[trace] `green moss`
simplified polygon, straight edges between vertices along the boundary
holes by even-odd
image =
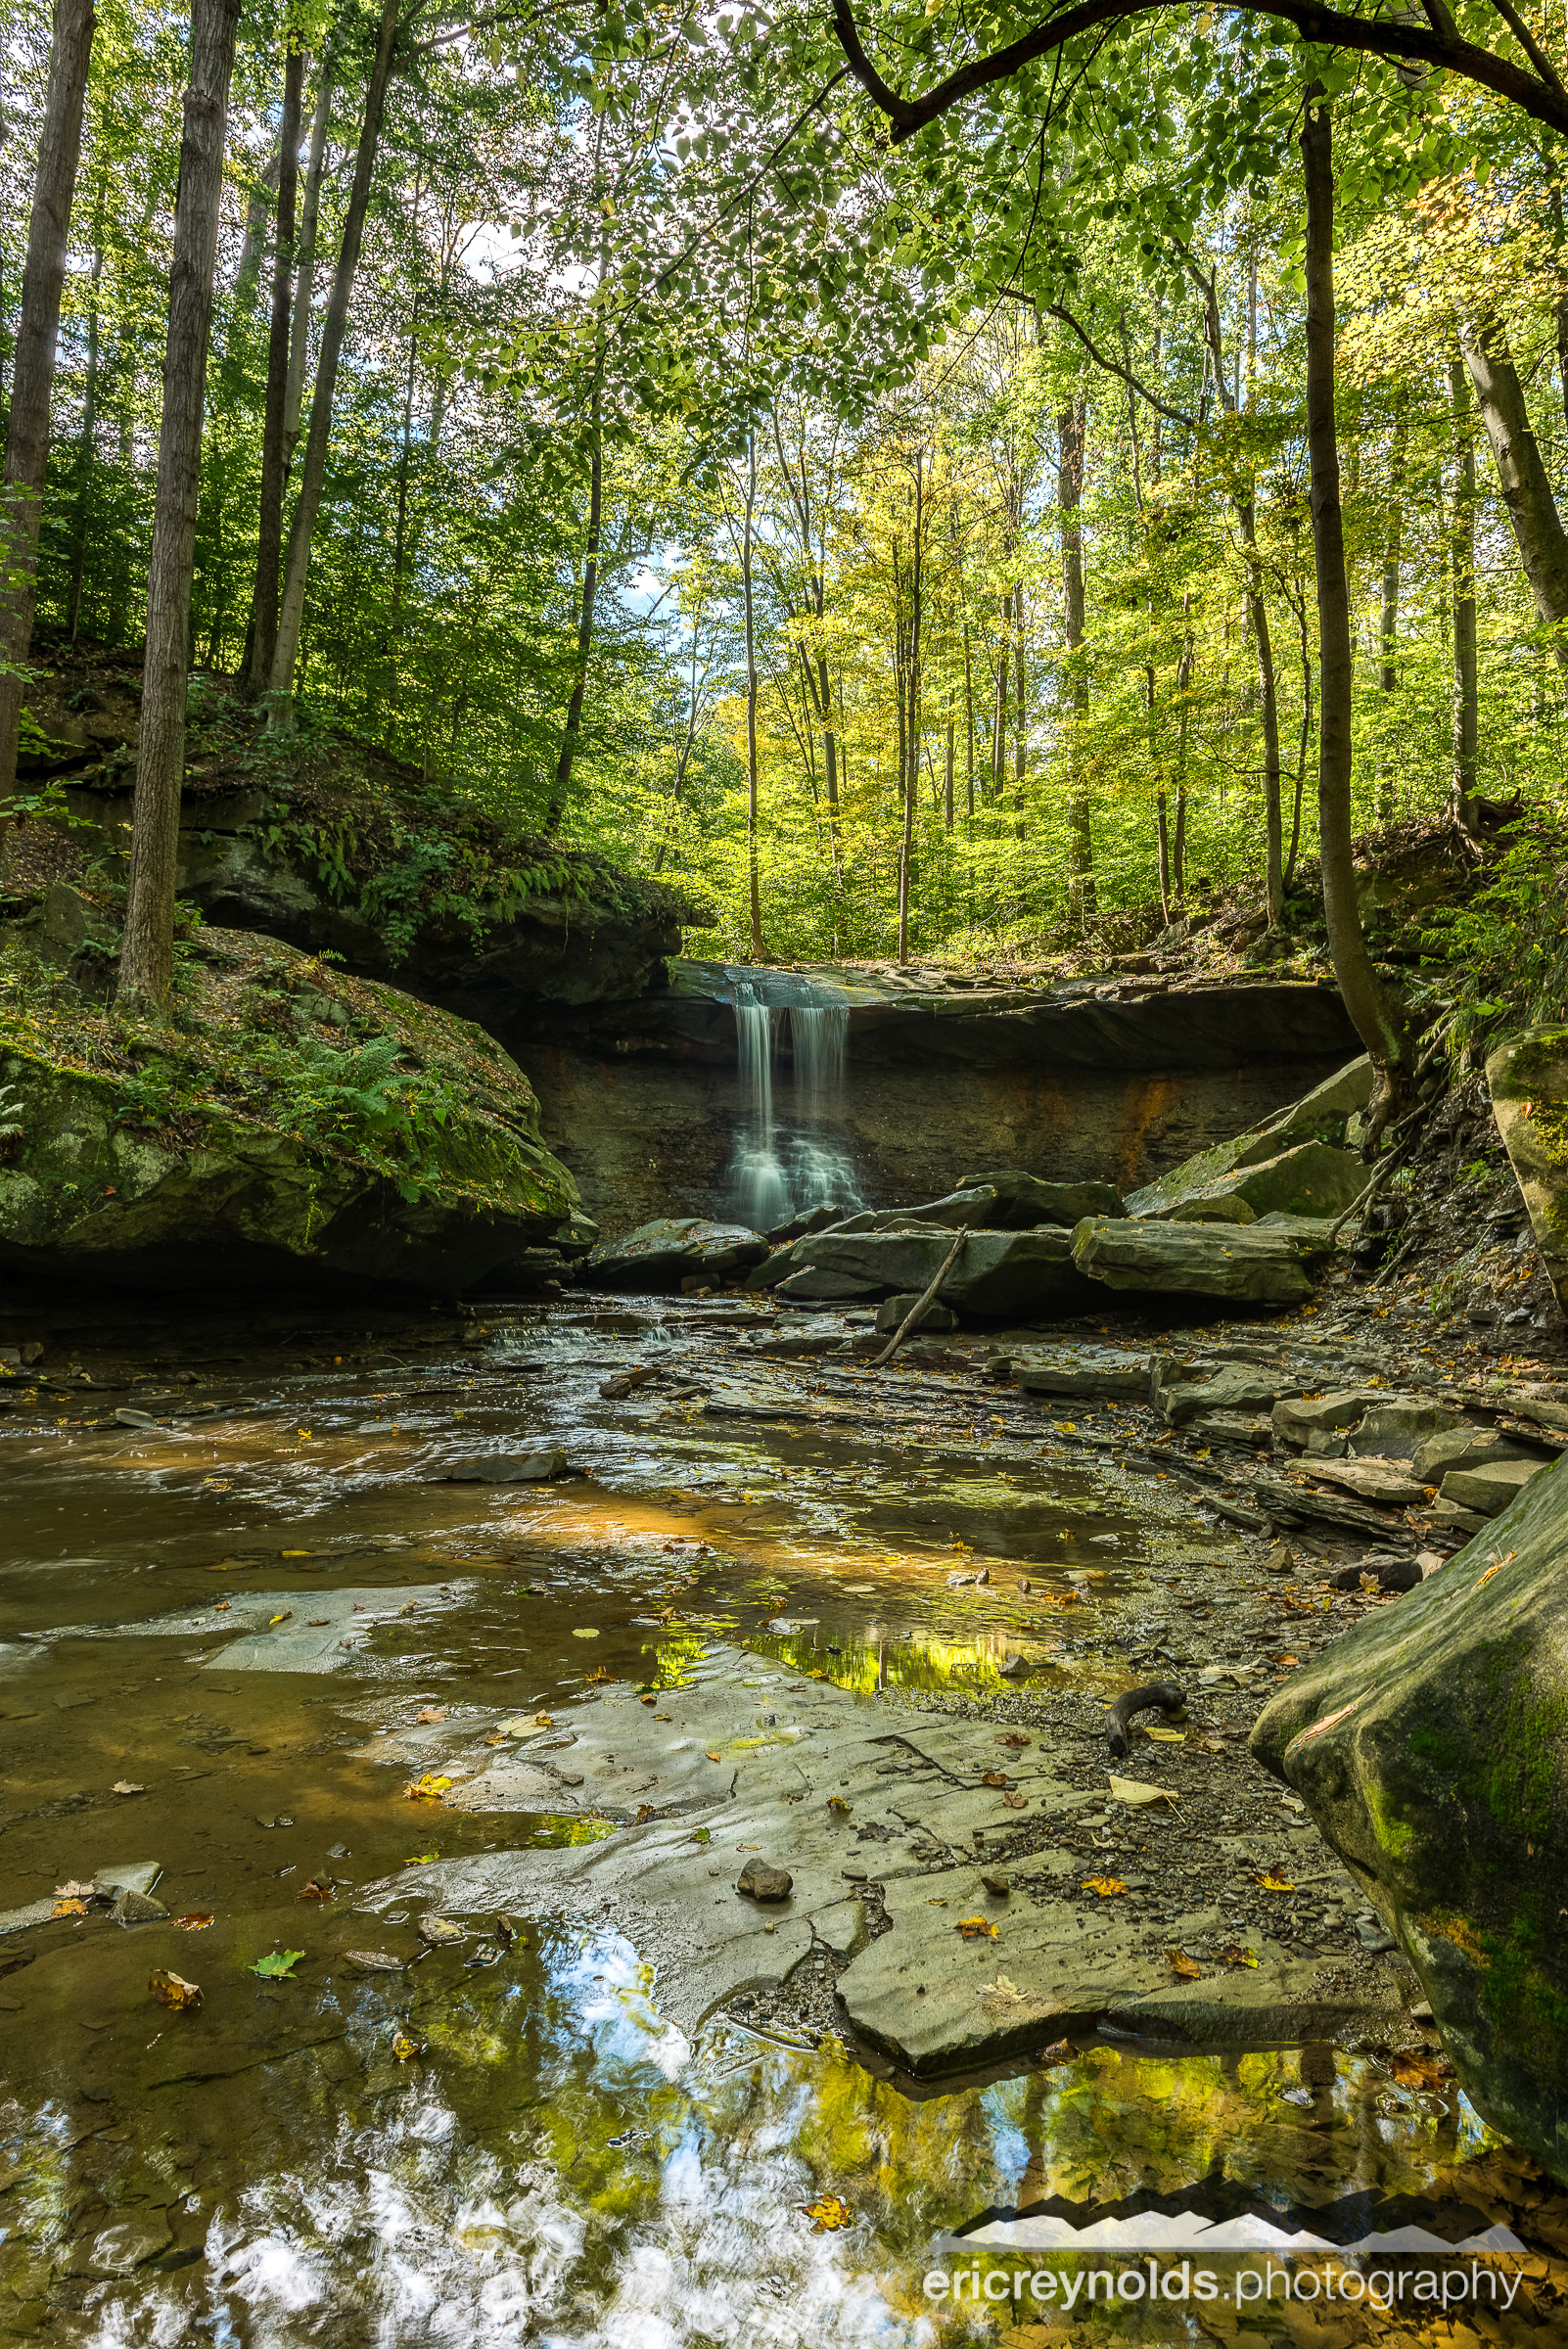
[[[1396,1861],[1407,1856],[1414,1839],[1414,1830],[1409,1824],[1395,1816],[1385,1792],[1376,1786],[1368,1786],[1365,1792],[1366,1806],[1378,1843]]]

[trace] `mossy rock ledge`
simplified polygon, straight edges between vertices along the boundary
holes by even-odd
[[[113,1285],[210,1292],[275,1285],[458,1293],[562,1225],[577,1205],[576,1182],[540,1141],[536,1101],[526,1077],[484,1031],[379,983],[351,978],[273,939],[202,929],[179,946],[175,1013],[165,1026],[108,1010],[14,933],[0,958],[0,1264],[16,1272]]]
[[[1316,1824],[1360,1883],[1418,1974],[1464,2090],[1487,2122],[1526,2145],[1554,2177],[1568,2184],[1568,1465],[1559,1458],[1473,1542],[1399,1602],[1377,1611],[1292,1679],[1263,1711],[1251,1735],[1254,1754],[1306,1800]]]
[[[1559,1305],[1568,1313],[1568,1027],[1532,1030],[1501,1044],[1487,1059],[1487,1077],[1496,1119],[1529,1213],[1534,1233]]]

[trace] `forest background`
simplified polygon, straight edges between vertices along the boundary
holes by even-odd
[[[281,287],[287,356],[284,536],[320,425],[320,481],[288,710],[297,732],[349,729],[504,819],[681,884],[715,916],[692,946],[733,957],[1030,956],[1125,909],[1182,905],[1269,864],[1268,800],[1279,806],[1275,899],[1315,853],[1318,675],[1306,415],[1300,108],[1316,54],[1198,9],[1171,12],[1076,57],[1044,138],[1034,85],[997,85],[953,120],[939,158],[891,147],[819,22],[759,16],[306,4],[243,12],[223,160],[215,304],[206,375],[188,658],[196,672],[255,678],[269,369]],[[1517,110],[1453,77],[1343,56],[1329,74],[1338,144],[1338,412],[1354,652],[1354,813],[1360,827],[1512,799],[1549,836],[1564,801],[1563,641],[1476,400],[1478,337],[1507,354],[1550,491],[1568,470],[1568,264],[1556,141]],[[188,24],[145,0],[106,0],[97,22],[69,236],[39,552],[38,642],[132,646],[144,635]],[[8,399],[51,23],[33,0],[5,0],[0,164],[0,392]],[[278,203],[292,52],[299,185]],[[341,355],[321,396],[335,293],[344,296]],[[363,246],[344,265],[362,181]],[[378,74],[386,113],[366,150]]]

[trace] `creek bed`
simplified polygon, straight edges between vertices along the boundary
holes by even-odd
[[[978,1340],[937,1364],[874,1375],[855,1361],[759,1359],[744,1336],[767,1317],[593,1303],[453,1319],[341,1314],[256,1335],[243,1313],[165,1326],[155,1359],[107,1324],[6,1386],[0,1688],[0,2025],[7,2050],[0,2206],[0,2334],[98,2342],[772,2344],[985,2337],[994,2323],[927,2298],[928,2245],[992,2214],[1048,2204],[1078,2221],[1171,2197],[1218,2222],[1268,2210],[1433,2227],[1448,2240],[1501,2223],[1531,2254],[1512,2326],[1556,2323],[1563,2196],[1484,2128],[1451,2082],[1400,1966],[1368,1951],[1337,1863],[1244,1750],[1259,1696],[1371,1598],[1268,1582],[1259,1542],[1213,1514],[1128,1415],[1038,1403],[988,1381]],[[679,1991],[670,1934],[701,1938],[694,1911],[653,1918],[618,1891],[621,1854],[683,1839],[683,1802],[613,1800],[561,1744],[646,1694],[649,1714],[733,1687],[746,1706],[791,1702],[832,1759],[837,1719],[961,1774],[963,1738],[997,1749],[1029,1804],[907,1826],[853,1795],[831,1910],[715,2003]],[[854,1967],[885,1961],[919,1908],[973,1898],[980,1864],[1015,1876],[989,1958],[999,1977],[1061,1890],[1095,1931],[1101,1878],[1153,1953],[1174,1933],[1203,1977],[1318,1984],[1316,2037],[1260,2030],[1243,2003],[1212,2037],[1084,2010],[1066,2035],[923,2072],[853,2024]],[[1109,1802],[1099,1708],[1137,1680],[1176,1677],[1191,1697],[1179,1738],[1137,1737],[1123,1770],[1164,1794],[1148,1814]],[[1252,2338],[1385,2339],[1379,2318],[1250,2311]],[[558,1797],[469,1807],[463,1794],[499,1761],[555,1773]],[[167,1920],[113,1923],[92,1884],[152,1869]],[[1171,2339],[1170,2323],[1122,2303],[1039,2335]],[[544,1444],[563,1449],[570,1473],[539,1483],[465,1481]],[[464,1939],[426,1949],[421,1870]],[[197,2013],[153,2003],[154,1967],[201,1985]],[[726,1849],[710,1897],[728,1915],[735,1858]],[[651,1365],[654,1377],[605,1399],[606,1381]]]

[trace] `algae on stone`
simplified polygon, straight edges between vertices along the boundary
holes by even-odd
[[[1535,1237],[1559,1305],[1568,1311],[1568,1029],[1537,1029],[1502,1044],[1488,1057],[1486,1072],[1495,1117],[1526,1204]]]

